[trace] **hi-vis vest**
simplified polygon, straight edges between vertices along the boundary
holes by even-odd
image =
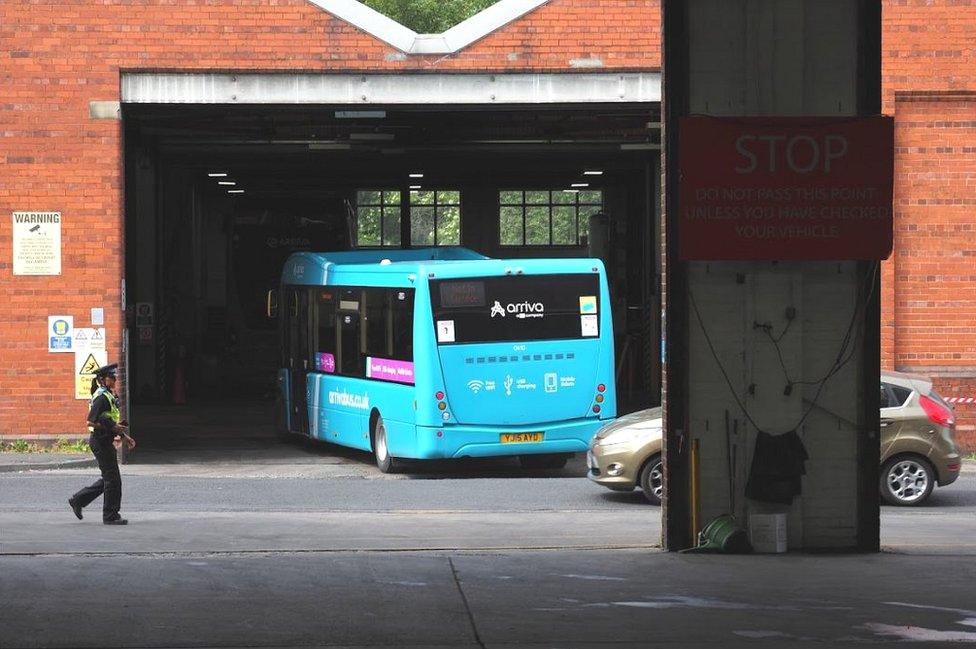
[[[92,396],[90,402],[90,406],[101,395],[105,395],[109,404],[109,410],[107,413],[103,413],[102,416],[107,415],[116,425],[120,420],[120,412],[117,400],[114,394],[108,389],[100,386]],[[91,425],[88,426],[89,433],[94,432],[94,427]]]

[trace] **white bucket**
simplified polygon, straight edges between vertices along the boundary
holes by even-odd
[[[783,553],[787,551],[787,515],[783,512],[773,514],[751,514],[749,518],[749,535],[754,551],[758,553]]]

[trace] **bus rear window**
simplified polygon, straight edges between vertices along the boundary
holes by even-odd
[[[439,344],[596,338],[599,334],[599,275],[595,274],[524,275],[456,280],[436,280],[431,282],[431,301]]]

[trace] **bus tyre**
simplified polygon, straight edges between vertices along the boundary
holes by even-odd
[[[521,467],[525,469],[562,469],[567,463],[572,454],[535,454],[531,455],[520,455],[519,460]]]
[[[397,464],[395,460],[389,453],[386,430],[385,425],[381,416],[377,416],[372,433],[372,446],[377,467],[383,473],[394,473],[397,469]]]

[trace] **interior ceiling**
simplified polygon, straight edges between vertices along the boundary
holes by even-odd
[[[196,170],[227,170],[250,191],[321,191],[325,185],[352,185],[374,182],[407,183],[406,171],[424,171],[427,182],[457,182],[467,177],[524,178],[529,170],[533,180],[558,184],[571,181],[581,172],[580,165],[598,165],[609,172],[639,168],[653,149],[623,150],[621,146],[655,147],[660,143],[659,105],[537,109],[473,108],[434,111],[420,107],[387,109],[368,107],[369,113],[379,111],[382,117],[337,118],[337,109],[328,107],[246,107],[126,106],[124,116],[129,141],[157,152],[168,167]]]

